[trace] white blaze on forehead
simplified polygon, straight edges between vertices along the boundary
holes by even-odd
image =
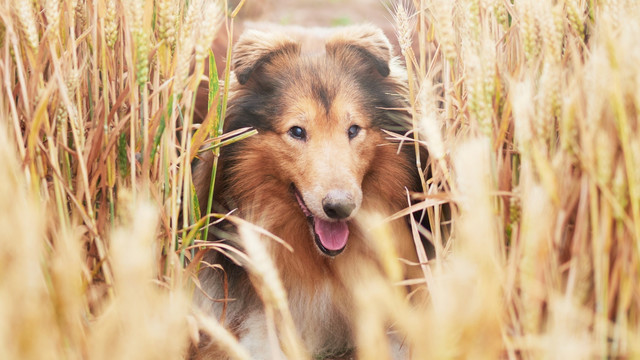
[[[331,221],[324,211],[322,202],[330,191],[339,191],[349,194],[350,198],[354,200],[356,207],[352,213],[356,213],[360,206],[362,198],[359,156],[348,135],[348,130],[351,125],[368,126],[361,119],[357,108],[358,104],[353,104],[353,99],[347,99],[343,93],[337,97],[331,112],[327,114],[322,111],[318,111],[319,104],[310,105],[318,100],[305,97],[301,98],[295,106],[296,111],[301,111],[298,115],[290,117],[291,121],[286,122],[288,126],[299,126],[304,127],[307,133],[306,141],[300,145],[300,150],[304,155],[297,161],[303,161],[303,181],[294,182],[308,210],[315,216],[325,220]]]

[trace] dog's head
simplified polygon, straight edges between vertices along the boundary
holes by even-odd
[[[254,148],[263,152],[264,164],[271,171],[269,177],[288,187],[289,193],[282,194],[283,200],[297,203],[300,214],[307,218],[318,248],[326,255],[335,256],[343,251],[349,237],[349,222],[358,212],[363,202],[363,180],[368,176],[379,155],[379,147],[387,141],[382,129],[400,132],[406,130],[404,87],[392,72],[397,65],[393,64],[391,45],[380,29],[368,26],[340,29],[326,38],[320,51],[307,52],[302,43],[283,33],[247,32],[239,40],[234,50],[233,66],[237,81],[231,88],[233,100],[230,104],[227,131],[248,126],[258,129],[259,133],[252,140]]]

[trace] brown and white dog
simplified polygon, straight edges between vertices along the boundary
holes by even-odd
[[[257,128],[259,134],[222,148],[215,191],[215,210],[219,212],[237,209],[235,214],[259,225],[284,240],[293,248],[293,252],[274,242],[268,242],[268,249],[288,294],[290,310],[304,344],[312,355],[343,353],[353,348],[352,318],[354,302],[349,288],[358,278],[357,267],[365,261],[376,261],[359,217],[374,212],[387,216],[407,206],[405,189],[416,189],[417,169],[407,145],[400,149],[383,130],[403,134],[409,129],[406,72],[392,53],[391,45],[381,30],[373,26],[366,25],[332,29],[275,28],[268,31],[246,31],[235,45],[232,61],[235,77],[231,84],[225,127],[226,132],[245,127]],[[221,254],[211,251],[206,261],[222,265],[225,271],[206,268],[200,274],[201,285],[208,295],[197,294],[197,301],[202,309],[221,316],[223,304],[212,300],[225,298],[225,276],[228,288],[225,324],[249,350],[254,358],[263,358],[270,354],[263,305],[245,270]],[[400,257],[415,260],[415,252],[406,221],[398,220],[391,223],[396,250]],[[208,153],[194,169],[194,181],[201,204],[206,204],[213,159]],[[201,344],[197,358],[213,358],[217,356],[215,344]],[[242,249],[241,242],[228,237],[227,243]]]

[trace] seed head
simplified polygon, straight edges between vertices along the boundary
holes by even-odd
[[[411,18],[408,14],[406,6],[402,1],[398,1],[395,7],[395,11],[393,15],[395,21],[396,27],[396,31],[398,40],[402,54],[405,54],[412,44],[413,32],[414,27]]]
[[[217,2],[205,2],[202,6],[201,16],[199,30],[199,34],[195,46],[195,50],[196,64],[202,62],[206,55],[208,50],[211,46],[213,40],[224,19],[224,13],[221,5]]]
[[[196,42],[192,30],[197,20],[197,14],[202,5],[202,0],[196,0],[189,3],[186,14],[182,23],[180,35],[178,41],[177,60],[173,88],[175,93],[180,94],[184,91],[184,86],[188,76],[191,57]]]
[[[104,30],[107,43],[109,47],[113,48],[117,40],[118,34],[118,20],[117,13],[116,4],[115,0],[108,0],[106,5],[105,28]]]
[[[546,6],[542,4],[538,6],[539,12],[538,18],[541,22],[542,38],[545,50],[545,62],[558,62],[561,60],[562,52],[562,42],[564,34],[563,13],[562,7],[558,4],[552,8],[549,4],[545,2]]]
[[[45,13],[48,25],[53,31],[53,33],[56,38],[59,31],[60,17],[60,5],[59,0],[45,0]]]
[[[148,65],[149,37],[144,28],[143,20],[144,18],[144,0],[129,0],[127,5],[128,9],[128,20],[135,46],[136,78],[139,86],[146,84],[149,72]]]
[[[435,100],[436,97],[434,93],[431,79],[423,79],[422,85],[418,94],[419,107],[420,125],[419,123],[420,130],[426,141],[430,156],[437,160],[443,159],[445,154],[441,131],[441,128],[438,121],[438,112]]]
[[[173,46],[176,40],[175,36],[176,34],[177,12],[177,6],[173,0],[159,0],[157,3],[157,16],[158,36],[159,40],[165,40],[168,45]]]
[[[479,42],[482,31],[480,20],[480,11],[481,7],[480,0],[464,0],[463,5],[464,10],[463,12],[465,16],[463,24],[467,25],[466,26],[466,32],[465,37],[472,43],[476,44]]]
[[[539,88],[536,97],[537,108],[534,123],[534,128],[536,135],[542,139],[551,139],[553,130],[555,118],[559,115],[559,102],[561,82],[560,81],[561,72],[555,63],[553,64],[545,62],[539,84]]]
[[[86,25],[87,18],[86,16],[85,7],[83,3],[76,0],[75,2],[74,0],[75,8],[74,6],[75,11],[76,21],[83,29]]]
[[[505,31],[508,29],[509,23],[509,15],[507,9],[505,5],[502,1],[494,1],[493,4],[493,8],[496,19],[501,26],[502,26]]]
[[[517,3],[517,7],[520,18],[520,31],[521,37],[524,47],[525,57],[527,61],[531,61],[536,58],[539,52],[538,25],[533,5],[531,0],[525,0]]]
[[[565,2],[567,14],[571,27],[577,32],[580,37],[584,37],[584,31],[583,10],[580,6],[580,0],[566,0]]]
[[[482,134],[489,136],[493,133],[493,99],[495,92],[495,49],[492,45],[489,39],[483,38],[481,43],[467,42],[463,45],[465,68],[465,75],[469,108],[471,112],[474,116]]]
[[[22,28],[22,33],[25,38],[28,45],[34,50],[38,48],[39,43],[39,39],[38,32],[33,10],[32,1],[28,0],[16,0],[14,3],[14,7],[15,15],[18,19]]]
[[[453,60],[456,56],[456,35],[453,23],[453,8],[454,2],[447,0],[434,0],[432,12],[433,12],[435,19],[435,24],[439,42],[445,57],[448,60]]]

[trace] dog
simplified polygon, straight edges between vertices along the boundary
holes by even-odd
[[[235,210],[235,215],[255,223],[288,243],[293,251],[273,241],[265,242],[288,296],[291,314],[304,344],[311,355],[344,353],[354,349],[353,316],[354,302],[349,288],[359,279],[358,265],[366,261],[375,261],[372,246],[360,219],[365,214],[376,213],[388,216],[408,206],[406,190],[417,190],[419,184],[413,148],[390,140],[390,133],[404,134],[411,128],[406,73],[384,33],[372,24],[331,29],[271,28],[267,31],[246,30],[237,41],[232,56],[233,75],[229,87],[229,99],[224,131],[228,132],[247,127],[256,129],[258,134],[222,148],[218,165],[214,196],[215,211]],[[220,264],[224,271],[208,267],[201,270],[199,278],[203,292],[194,296],[200,308],[225,319],[225,324],[256,359],[271,358],[262,302],[245,268],[220,253],[211,250],[206,257],[208,263]],[[406,219],[390,222],[398,257],[416,261],[415,249]],[[194,185],[203,210],[207,200],[214,156],[209,153],[202,156],[193,173]],[[215,344],[199,344],[196,358],[219,358]],[[215,237],[241,250],[243,242],[234,238],[232,229]],[[402,357],[406,350],[396,349],[394,357]],[[405,276],[409,276],[410,269],[405,268]]]

